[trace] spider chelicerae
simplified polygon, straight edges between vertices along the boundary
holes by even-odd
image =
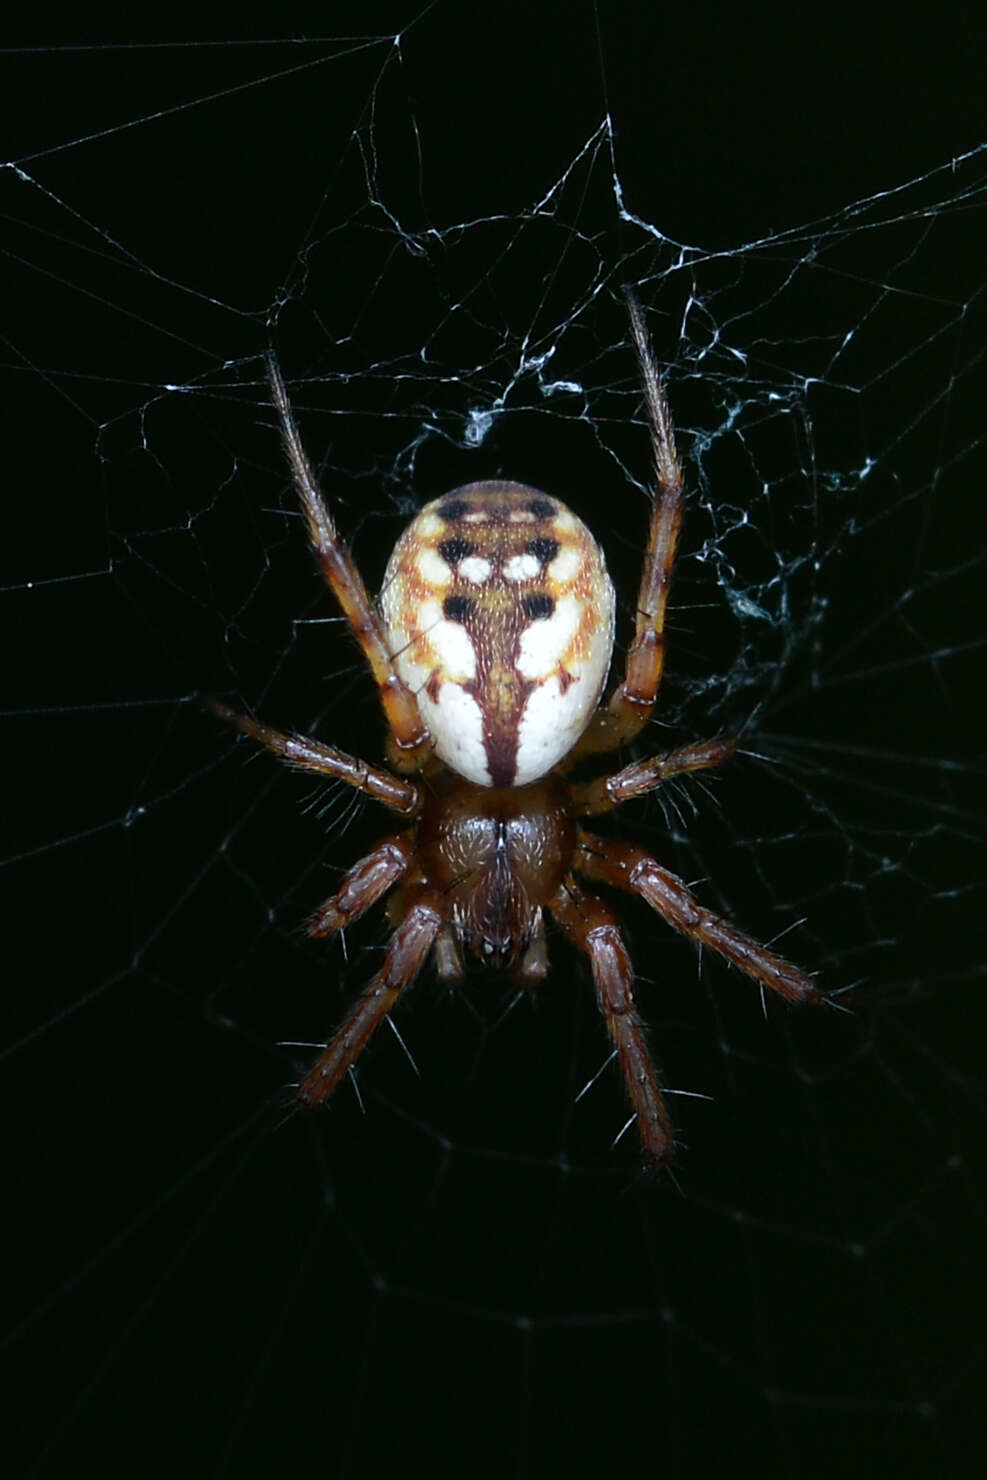
[[[601,551],[586,526],[560,501],[534,488],[506,481],[469,483],[426,505],[402,534],[391,556],[378,606],[372,601],[315,482],[276,362],[269,361],[270,382],[287,456],[314,550],[375,679],[389,729],[387,770],[309,738],[283,733],[210,700],[214,712],[295,766],[344,782],[394,811],[405,824],[356,863],[307,924],[311,937],[334,935],[385,897],[393,932],[383,963],[297,1087],[298,1102],[308,1107],[326,1103],[432,953],[440,981],[453,987],[462,981],[466,954],[507,972],[520,987],[535,988],[547,974],[545,913],[586,956],[647,1162],[660,1167],[673,1156],[675,1138],[634,998],[632,965],[614,911],[579,881],[609,885],[638,895],[677,929],[791,1003],[815,1002],[821,996],[808,975],[704,907],[684,882],[637,845],[603,839],[585,830],[581,819],[610,812],[678,775],[718,766],[735,753],[738,738],[713,739],[630,764],[591,780],[568,779],[577,761],[622,747],[639,735],[655,710],[663,669],[666,608],[686,495],[671,418],[636,295],[625,292],[650,428],[655,490],[633,634],[620,680],[600,703],[614,648],[614,594]]]

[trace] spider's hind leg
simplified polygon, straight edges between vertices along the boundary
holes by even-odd
[[[728,921],[704,908],[681,879],[666,870],[643,849],[629,843],[611,842],[583,833],[576,867],[582,876],[638,894],[672,926],[701,945],[711,948],[751,978],[794,1005],[822,1001],[822,995],[808,974],[735,927]]]
[[[641,1023],[633,1000],[633,968],[614,914],[601,900],[582,892],[571,877],[566,879],[548,908],[567,935],[588,956],[601,1012],[620,1064],[626,1091],[634,1112],[645,1158],[657,1170],[674,1157],[675,1139]]]
[[[297,1098],[304,1107],[315,1107],[326,1102],[361,1054],[376,1030],[393,1009],[402,994],[417,976],[444,922],[444,904],[438,893],[419,885],[405,894],[403,917],[396,927],[381,968],[351,1008],[328,1045],[306,1074],[297,1089]]]

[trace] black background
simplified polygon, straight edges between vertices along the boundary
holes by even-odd
[[[329,7],[318,29],[353,37],[405,28],[400,62],[381,45],[9,53],[2,58],[10,157],[82,218],[77,237],[70,212],[8,172],[5,400],[12,414],[6,632],[11,836],[6,1133],[9,1315],[3,1326],[11,1474],[375,1474],[408,1464],[426,1473],[620,1473],[632,1466],[767,1474],[959,1472],[983,1380],[980,866],[976,802],[969,789],[983,625],[977,568],[936,581],[914,617],[927,651],[975,641],[965,659],[905,663],[910,614],[854,649],[853,640],[931,571],[975,562],[985,532],[976,500],[979,234],[915,235],[915,293],[968,303],[963,337],[868,394],[866,430],[821,398],[811,407],[829,464],[850,468],[869,439],[887,453],[872,514],[825,577],[832,612],[819,639],[881,677],[812,694],[812,652],[797,654],[767,728],[804,741],[868,747],[965,763],[882,771],[887,797],[816,787],[831,812],[786,811],[785,792],[750,767],[715,792],[732,825],[700,814],[688,858],[731,871],[719,898],[764,935],[814,911],[800,951],[837,988],[865,978],[854,1016],[759,1014],[724,972],[698,991],[691,957],[636,914],[630,935],[643,976],[669,978],[670,1006],[646,1005],[668,1082],[706,1088],[716,1103],[676,1102],[687,1145],[674,1182],[641,1185],[629,1140],[606,1150],[622,1114],[615,1083],[573,1104],[602,1055],[586,978],[556,942],[556,974],[539,1001],[501,1019],[509,996],[481,981],[456,1006],[424,982],[402,1025],[421,1073],[416,1081],[394,1042],[376,1047],[361,1077],[366,1114],[349,1095],[319,1119],[292,1118],[282,1091],[296,1060],[277,1040],[326,1027],[326,960],[296,930],[336,869],[381,831],[368,809],[340,835],[341,803],[320,825],[309,784],[245,759],[198,709],[200,692],[240,696],[271,718],[366,752],[374,698],[336,627],[292,624],[326,611],[298,537],[256,366],[272,304],[288,283],[275,335],[290,376],[357,374],[305,388],[305,439],[337,480],[341,521],[375,578],[409,506],[471,476],[511,475],[557,490],[590,485],[578,509],[612,542],[618,587],[633,584],[641,507],[617,508],[592,436],[533,414],[505,427],[485,466],[442,437],[402,462],[407,427],[424,419],[415,388],[365,366],[434,332],[437,302],[485,281],[484,323],[535,324],[548,247],[519,232],[503,266],[435,237],[420,275],[395,226],[367,208],[366,166],[405,231],[498,215],[517,225],[609,113],[626,204],[671,239],[729,252],[941,167],[982,135],[983,37],[971,14],[946,24],[740,7],[553,7]],[[616,225],[609,166],[572,175],[556,238],[566,252],[550,292],[572,303],[592,255],[644,278],[673,254]],[[597,407],[614,418],[635,407],[612,264],[610,288],[557,367],[627,392]],[[885,887],[870,869],[861,921],[849,887],[830,897],[821,880],[854,875],[839,840],[898,827],[907,841]],[[734,661],[729,638],[704,625],[701,562],[692,562],[681,589],[696,605],[681,660],[687,678]],[[901,249],[858,229],[840,266],[869,282]],[[860,308],[860,377],[871,388],[896,351]],[[378,923],[330,967],[352,991],[383,935]],[[721,290],[758,305],[753,252],[730,253]],[[962,382],[896,454],[890,429],[917,426],[923,373],[940,397],[959,368]],[[485,384],[465,373],[420,403],[454,418]],[[812,330],[765,309],[748,334],[793,345]],[[820,850],[732,847],[819,824]],[[673,347],[682,289],[661,296],[646,299]],[[703,707],[683,677],[672,691],[689,734],[701,727]],[[682,379],[684,421],[704,424],[700,376]],[[805,465],[769,428],[763,458]],[[797,304],[826,324],[823,278]],[[919,310],[903,305],[902,343],[922,339]],[[27,35],[24,45],[64,46],[90,37]],[[661,812],[632,825],[655,847]],[[610,232],[575,245],[572,220]],[[303,24],[271,13],[256,36]],[[616,445],[644,462],[640,433]],[[337,51],[337,61],[272,78]]]

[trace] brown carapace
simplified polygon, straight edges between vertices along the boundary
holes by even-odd
[[[268,366],[285,449],[316,554],[377,682],[388,726],[391,769],[379,768],[315,740],[278,731],[211,700],[212,710],[294,766],[345,782],[389,808],[403,823],[349,870],[340,887],[308,921],[312,937],[330,937],[385,897],[393,933],[383,963],[299,1084],[298,1099],[306,1107],[326,1103],[431,954],[441,980],[452,986],[463,980],[466,956],[508,973],[521,987],[536,987],[547,974],[546,915],[586,955],[647,1163],[662,1167],[674,1155],[675,1138],[633,996],[634,973],[614,911],[583,884],[602,883],[640,896],[672,926],[792,1004],[819,1001],[821,995],[807,974],[703,907],[685,883],[638,846],[603,839],[586,831],[581,819],[611,811],[676,776],[718,766],[736,752],[737,737],[707,740],[582,781],[568,779],[576,761],[616,749],[637,737],[652,715],[662,678],[666,608],[686,496],[670,416],[637,298],[628,290],[627,306],[650,426],[655,490],[632,641],[621,678],[600,704],[613,644],[613,593],[601,553],[590,532],[563,503],[536,489],[505,482],[471,484],[427,505],[401,536],[388,568],[379,608],[372,601],[315,482],[276,362]]]

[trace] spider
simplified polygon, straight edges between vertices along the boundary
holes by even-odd
[[[655,489],[633,633],[620,680],[600,703],[613,652],[615,596],[601,551],[586,525],[557,498],[509,480],[471,483],[425,505],[399,538],[375,606],[323,499],[303,448],[280,369],[269,357],[270,386],[290,469],[316,555],[375,679],[388,727],[388,768],[378,767],[313,739],[283,732],[210,700],[213,712],[294,766],[342,781],[390,809],[405,823],[358,861],[307,923],[312,938],[330,938],[386,897],[393,933],[382,965],[296,1088],[299,1103],[310,1108],[328,1101],[431,954],[442,984],[461,984],[466,955],[506,972],[520,987],[535,988],[547,975],[546,913],[588,960],[599,1005],[620,1069],[646,1163],[657,1169],[672,1160],[676,1139],[634,999],[634,973],[615,912],[583,885],[601,883],[638,895],[675,928],[791,1003],[816,1002],[821,995],[807,974],[705,908],[684,882],[637,845],[606,840],[583,829],[582,819],[612,811],[678,775],[719,766],[736,752],[738,738],[712,738],[584,780],[569,779],[576,761],[623,746],[640,734],[656,706],[663,669],[666,608],[686,496],[671,418],[638,299],[628,288],[625,298],[650,427]]]

